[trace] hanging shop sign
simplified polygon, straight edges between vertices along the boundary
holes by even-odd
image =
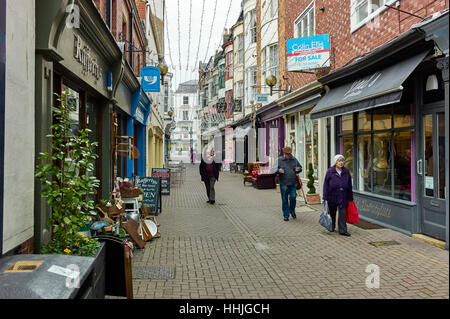
[[[145,93],[146,92],[160,92],[160,81],[161,75],[159,67],[149,66],[141,69],[142,83],[142,87]]]
[[[268,99],[269,95],[267,94],[256,94],[256,99],[255,104],[264,104],[268,103]]]
[[[240,100],[237,99],[235,100],[234,101],[234,112],[242,112],[242,100],[238,99]]]
[[[82,66],[82,71],[84,75],[90,74],[94,76],[97,80],[101,80],[103,71],[99,65],[96,57],[91,54],[91,50],[84,42],[81,37],[75,34],[74,37],[74,56],[75,60],[79,62]]]
[[[287,71],[298,71],[312,69],[316,69],[330,66],[330,42],[328,33],[321,35],[306,37],[290,39],[287,40]]]

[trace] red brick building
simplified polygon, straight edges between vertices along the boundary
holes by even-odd
[[[286,40],[297,37],[295,26],[302,18],[306,18],[306,12],[311,8],[313,12],[308,16],[313,18],[312,34],[305,32],[309,35],[330,34],[331,56],[330,67],[317,72],[318,77],[349,63],[359,56],[371,51],[408,30],[412,25],[421,21],[418,17],[390,8],[381,8],[377,9],[365,19],[359,23],[352,21],[351,16],[357,15],[351,8],[353,0],[334,1],[320,0],[279,0],[279,62],[281,86],[285,88],[286,82],[282,78],[287,77],[293,91],[317,79],[317,76],[304,73],[286,72]],[[400,0],[397,8],[421,17],[426,17],[449,7],[449,0]],[[381,0],[377,2],[396,6],[396,1]],[[369,3],[369,0],[362,1]]]
[[[290,92],[277,100],[286,124],[286,144],[290,146],[306,171],[311,164],[317,193],[321,194],[327,169],[334,164],[334,154],[344,154],[346,166],[352,175],[354,198],[362,216],[365,220],[396,229],[410,235],[417,233],[445,240],[448,248],[449,182],[448,178],[449,166],[445,158],[449,157],[448,60],[448,0],[355,0],[337,1],[315,0],[279,0],[279,81],[282,89],[290,88]],[[311,69],[300,61],[319,59],[321,54],[309,53],[304,49],[313,49],[319,38],[307,38],[320,35],[329,35],[329,57],[322,66],[313,65]],[[287,39],[299,39],[296,52],[291,51],[296,47],[288,47]],[[320,47],[321,52],[327,52],[327,47]],[[293,54],[287,58],[287,49]]]
[[[146,54],[147,42],[145,34],[143,20],[145,21],[145,6],[146,2],[142,0],[93,0],[102,16],[107,26],[108,26],[117,42],[123,46],[123,51],[127,61],[137,77],[139,77],[141,68],[146,65]]]

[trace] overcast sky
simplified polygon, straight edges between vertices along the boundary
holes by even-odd
[[[234,25],[238,18],[241,10],[241,0],[166,0],[167,20],[165,39],[165,61],[169,67],[169,71],[174,74],[173,90],[177,90],[178,84],[194,79],[198,79],[198,65],[199,61],[205,62],[212,56],[222,43],[223,28],[229,28]],[[203,2],[204,4],[203,23],[201,23],[202,19],[202,12]],[[214,17],[214,10],[217,2],[216,12]]]

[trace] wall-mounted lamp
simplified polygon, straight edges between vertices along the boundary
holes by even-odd
[[[437,76],[434,74],[432,74],[428,76],[426,83],[426,91],[438,90],[439,87],[438,82]]]
[[[265,81],[266,81],[266,83],[270,88],[270,94],[272,97],[273,91],[278,92],[285,92],[287,95],[288,91],[287,89],[285,90],[273,89],[273,86],[275,86],[277,82],[277,78],[273,75],[271,75],[267,77]]]

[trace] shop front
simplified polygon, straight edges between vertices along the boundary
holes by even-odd
[[[328,160],[330,152],[328,148],[328,138],[331,128],[328,124],[327,119],[311,120],[310,112],[320,99],[323,88],[321,83],[314,81],[295,91],[278,99],[277,102],[281,107],[281,113],[286,124],[285,145],[291,147],[293,154],[298,160],[302,167],[302,171],[299,176],[304,180],[304,187],[306,187],[308,167],[310,163],[313,165],[316,193],[322,193],[322,183],[326,170],[330,164]]]
[[[90,129],[89,137],[92,142],[99,142],[96,151],[99,156],[95,164],[94,175],[101,181],[96,200],[107,198],[112,189],[112,163],[111,158],[113,97],[120,81],[122,67],[122,54],[110,32],[104,23],[94,4],[90,2],[79,2],[81,21],[79,28],[69,27],[66,23],[66,1],[49,0],[43,3],[36,3],[36,64],[35,85],[36,129],[35,127],[36,159],[40,158],[39,154],[45,152],[51,152],[50,146],[51,142],[47,136],[51,134],[50,129],[54,119],[53,112],[59,105],[58,96],[64,93],[70,94],[69,103],[73,106],[69,117],[73,134],[77,134],[79,129]],[[40,245],[50,239],[50,232],[47,226],[47,220],[50,215],[50,210],[41,194],[42,185],[36,179],[35,184],[35,236],[36,250],[39,250]]]
[[[258,134],[257,143],[259,158],[259,162],[265,162],[267,167],[272,170],[276,167],[278,157],[283,155],[282,150],[285,145],[285,136],[286,131],[285,122],[281,113],[281,107],[275,101],[262,107],[256,111],[257,125],[257,130]]]
[[[448,201],[448,170],[445,158],[448,153],[448,129],[445,124],[449,109],[444,107],[449,94],[445,90],[445,83],[442,72],[438,67],[438,61],[444,57],[433,41],[427,41],[420,30],[413,28],[394,40],[380,47],[355,63],[331,73],[318,80],[330,89],[311,111],[311,119],[332,118],[335,129],[332,133],[336,152],[345,155],[345,166],[350,170],[353,180],[355,202],[362,218],[374,223],[401,231],[407,234],[421,233],[444,241],[448,232],[448,211],[445,206]]]
[[[140,88],[133,94],[132,106],[133,124],[133,128],[134,146],[139,154],[134,160],[134,176],[146,176],[146,134],[147,120],[149,116],[150,112],[151,100],[143,90],[144,89]]]

